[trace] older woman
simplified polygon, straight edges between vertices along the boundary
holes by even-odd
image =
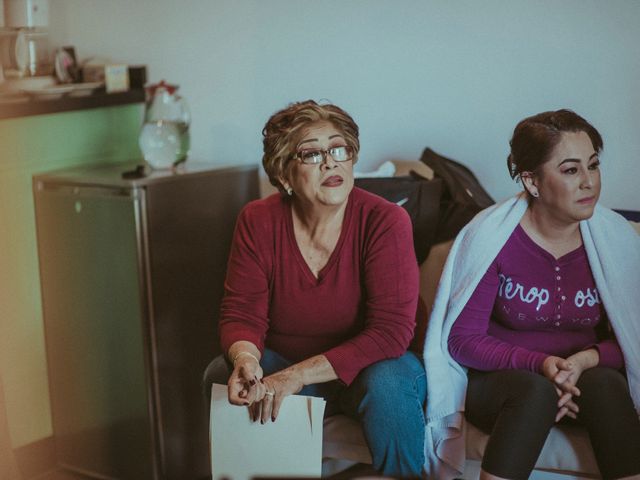
[[[451,373],[453,395],[449,398],[434,393],[434,404],[453,406],[449,414],[464,411],[465,418],[490,435],[482,463],[481,479],[526,479],[530,475],[552,426],[559,421],[584,425],[588,431],[600,471],[604,478],[640,478],[640,383],[639,329],[640,242],[635,232],[622,217],[597,204],[601,188],[600,166],[601,136],[593,126],[572,111],[562,110],[542,113],[521,121],[514,130],[509,159],[510,176],[521,179],[526,193],[481,213],[456,239],[440,288],[441,303],[435,306],[427,339],[426,367],[431,379],[430,360],[438,356],[451,359],[448,365],[431,366]],[[443,431],[445,415],[429,418],[433,442],[456,439]],[[441,341],[429,341],[430,332]],[[468,369],[466,375],[454,362]],[[446,458],[441,449],[434,456]]]
[[[407,350],[414,331],[418,292],[418,270],[412,242],[412,229],[408,215],[401,207],[354,187],[353,167],[359,152],[358,126],[340,107],[308,101],[295,103],[271,116],[263,131],[264,147],[263,165],[270,180],[281,192],[247,205],[238,218],[229,261],[220,321],[221,343],[226,359],[218,358],[209,366],[204,383],[227,383],[230,403],[249,407],[255,421],[276,421],[284,397],[298,393],[325,397],[329,413],[341,411],[361,420],[376,470],[389,475],[420,476],[423,463],[423,407],[426,391],[425,373],[419,358]]]

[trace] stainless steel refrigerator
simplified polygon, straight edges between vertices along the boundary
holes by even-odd
[[[201,391],[201,376],[209,361],[218,353],[217,321],[230,242],[236,217],[243,205],[259,195],[257,167],[213,169],[188,163],[176,171],[160,171],[136,179],[134,164],[71,169],[37,175],[33,178],[42,297],[53,427],[58,465],[102,479],[202,479],[209,475],[208,409]],[[126,171],[134,178],[122,178]]]

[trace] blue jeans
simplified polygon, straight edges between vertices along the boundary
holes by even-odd
[[[360,421],[372,458],[373,467],[384,475],[406,477],[421,477],[424,460],[424,443],[425,429],[424,410],[426,398],[426,376],[421,359],[414,353],[408,352],[398,358],[379,361],[362,370],[349,387],[337,381],[305,386],[299,394],[321,397],[327,401],[325,416],[343,413]],[[206,369],[203,382],[204,394],[209,397],[212,383],[226,384],[232,370],[231,366],[223,356],[218,356]],[[266,348],[261,359],[261,365],[266,376],[288,367],[292,362]]]

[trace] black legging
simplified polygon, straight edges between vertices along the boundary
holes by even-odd
[[[557,414],[558,396],[552,383],[542,375],[522,370],[507,370],[492,372],[481,372],[469,369],[465,418],[490,436],[482,462],[482,469],[494,475],[511,479],[527,479],[533,469]],[[610,368],[596,367],[583,372],[577,384],[582,394],[573,400],[579,407],[578,422],[587,428],[600,471],[604,479],[615,479],[640,473],[640,421],[633,405],[625,377],[619,372]]]

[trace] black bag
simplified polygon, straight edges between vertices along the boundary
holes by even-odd
[[[423,152],[420,160],[433,170],[436,178],[442,179],[444,184],[441,199],[439,223],[434,244],[454,238],[462,228],[467,223],[480,211],[496,203],[482,186],[469,168],[451,159],[442,156],[427,147]]]
[[[443,184],[439,178],[429,181],[418,175],[402,177],[368,178],[356,178],[354,184],[358,187],[378,195],[394,203],[401,205],[408,212],[412,222],[415,253],[419,264],[425,260],[435,239],[440,207],[440,198]]]

